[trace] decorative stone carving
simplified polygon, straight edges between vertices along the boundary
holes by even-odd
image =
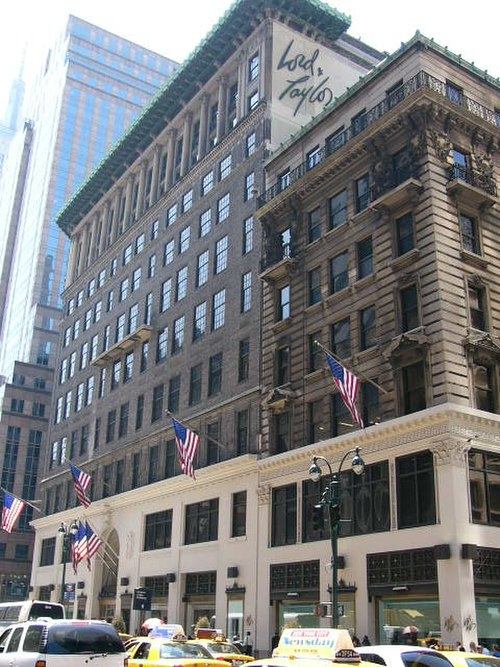
[[[419,332],[414,332],[404,333],[393,339],[391,343],[386,348],[383,353],[384,359],[394,361],[407,352],[416,348],[427,348],[430,342],[428,338],[423,331]]]
[[[451,464],[465,468],[467,464],[467,460],[466,456],[470,446],[467,441],[453,440],[448,440],[434,444],[430,448],[433,453],[436,465],[438,466]]]
[[[447,163],[452,147],[451,143],[448,137],[445,133],[434,131],[436,130],[430,130],[430,137],[431,143],[438,158],[442,163]]]
[[[257,490],[258,500],[259,505],[267,505],[270,503],[271,489],[270,485],[267,484],[263,486],[259,486]]]

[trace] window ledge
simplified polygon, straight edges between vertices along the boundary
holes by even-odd
[[[278,334],[287,329],[291,326],[293,319],[294,318],[290,317],[283,320],[276,322],[272,325],[272,330],[274,334]]]
[[[361,289],[370,284],[376,281],[376,273],[374,272],[370,274],[364,277],[357,280],[353,285],[353,289]]]
[[[486,268],[488,265],[488,260],[481,256],[477,254],[461,248],[460,254],[463,260],[469,263],[473,264],[482,268]]]
[[[390,265],[393,270],[398,270],[414,264],[420,256],[420,250],[417,248],[413,248],[407,252],[393,259]]]
[[[326,374],[326,369],[322,368],[320,368],[305,374],[304,378],[306,382],[313,382],[323,378]]]
[[[305,312],[309,313],[310,314],[319,311],[323,310],[324,306],[324,302],[323,299],[318,302],[308,306],[305,308]]]

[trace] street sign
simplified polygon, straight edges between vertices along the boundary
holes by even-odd
[[[152,592],[150,589],[139,587],[134,589],[133,601],[133,605],[132,607],[134,610],[149,611],[151,610],[151,606]]]

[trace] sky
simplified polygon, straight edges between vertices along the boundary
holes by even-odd
[[[0,119],[4,113],[11,81],[16,75],[24,58],[25,73],[28,80],[43,62],[48,48],[59,32],[65,18],[70,13],[179,62],[183,61],[230,6],[232,0],[93,0],[4,0],[0,6]],[[380,51],[393,52],[419,30],[425,35],[495,77],[500,77],[500,59],[496,51],[500,21],[500,2],[496,0],[478,0],[468,3],[451,0],[325,0],[333,7],[351,18],[350,34]]]

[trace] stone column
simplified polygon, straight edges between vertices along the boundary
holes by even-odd
[[[134,180],[133,175],[129,175],[126,183],[125,196],[126,196],[124,218],[124,229],[126,229],[130,226],[131,220],[131,210],[132,202],[133,184]]]
[[[158,199],[158,192],[159,170],[161,151],[161,146],[157,144],[154,148],[153,157],[151,187],[150,200],[149,205],[152,206],[155,204]]]
[[[189,168],[189,162],[191,143],[192,117],[192,112],[187,112],[184,117],[183,132],[182,150],[181,165],[181,170],[180,174],[182,178],[187,172]]]
[[[203,94],[201,99],[200,122],[199,140],[198,149],[198,155],[199,159],[202,159],[206,153],[207,149],[207,140],[208,120],[209,104],[210,98],[208,94]]]
[[[98,255],[99,231],[100,217],[100,213],[95,213],[92,224],[91,244],[90,251],[90,262],[94,261]]]
[[[138,195],[137,200],[137,206],[135,214],[135,219],[139,219],[142,215],[144,211],[144,202],[145,188],[146,176],[148,164],[146,160],[144,160],[141,165],[139,175]]]
[[[166,189],[171,188],[173,181],[173,174],[175,157],[176,129],[170,129],[167,133],[167,154],[166,177]]]
[[[85,267],[85,261],[87,249],[88,240],[89,232],[88,225],[85,226],[81,235],[81,247],[80,254],[78,259],[78,263],[77,274],[80,275]]]
[[[104,205],[103,209],[102,218],[102,229],[101,234],[98,251],[99,256],[105,251],[108,226],[108,222],[110,213],[110,203],[108,200]]]
[[[432,448],[434,456],[438,494],[438,521],[440,521],[440,535],[442,543],[450,546],[450,557],[437,558],[440,617],[443,644],[452,645],[459,639],[467,648],[471,640],[477,643],[477,626],[472,559],[462,557],[462,544],[474,543],[478,530],[470,523],[469,506],[467,454],[469,447],[468,443],[460,440],[448,440],[435,444]]]
[[[120,225],[119,221],[120,209],[120,205],[123,191],[121,187],[119,187],[116,192],[114,200],[114,215],[112,223],[111,244],[115,241],[118,235],[118,230]]]
[[[221,77],[218,81],[218,107],[217,128],[216,141],[218,144],[223,137],[225,133],[225,128],[227,93],[227,82],[225,77]]]

